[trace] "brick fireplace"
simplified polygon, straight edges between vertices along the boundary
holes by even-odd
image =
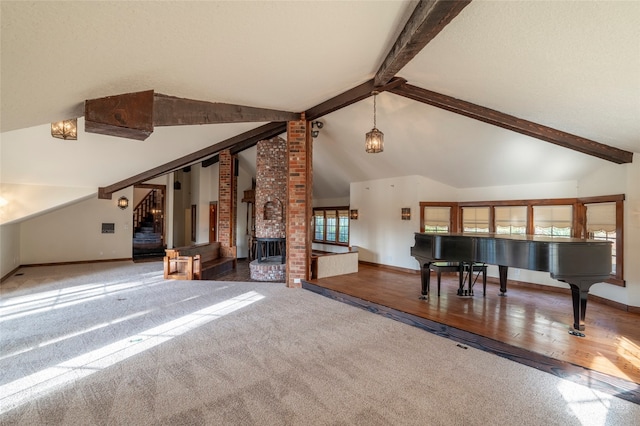
[[[288,195],[287,189],[288,162],[286,141],[279,137],[267,140],[259,141],[257,146],[255,205],[255,227],[257,250],[256,259],[251,262],[250,266],[251,278],[260,281],[284,281],[286,273],[285,251],[286,247],[286,215]]]

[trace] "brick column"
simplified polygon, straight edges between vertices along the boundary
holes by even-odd
[[[235,221],[237,197],[237,182],[234,171],[234,159],[229,149],[219,152],[219,191],[218,214],[218,238],[221,244],[221,255],[231,257],[236,257],[236,250]]]
[[[301,120],[288,122],[287,133],[288,180],[287,185],[288,201],[287,205],[286,226],[287,231],[286,244],[287,261],[286,274],[286,286],[291,287],[301,287],[300,279],[309,279],[310,273],[311,237],[312,199],[312,141],[309,123],[302,113]]]

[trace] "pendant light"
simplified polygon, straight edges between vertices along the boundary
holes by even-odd
[[[374,100],[374,124],[373,128],[370,132],[366,133],[365,145],[365,149],[367,153],[378,153],[384,151],[384,134],[376,128],[376,96],[379,95],[377,91],[372,92]]]

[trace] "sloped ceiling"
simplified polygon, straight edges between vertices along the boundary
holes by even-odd
[[[1,2],[1,55],[2,183],[91,187],[107,186],[265,123],[252,123],[159,128],[144,142],[79,132],[78,142],[53,140],[48,133],[48,122],[81,115],[84,100],[149,89],[179,97],[302,112],[373,77],[417,2],[400,1],[189,2]],[[397,74],[409,83],[635,153],[640,153],[640,10],[640,2],[600,1],[596,2],[474,1]],[[458,188],[576,180],[609,162],[385,92],[377,97],[377,127],[385,133],[385,152],[373,155],[364,153],[364,135],[373,125],[372,97],[321,118],[325,125],[314,142],[314,198],[348,197],[350,182],[418,174]]]

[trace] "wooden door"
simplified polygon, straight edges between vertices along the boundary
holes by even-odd
[[[209,242],[213,242],[217,241],[217,204],[211,202],[209,210]]]

